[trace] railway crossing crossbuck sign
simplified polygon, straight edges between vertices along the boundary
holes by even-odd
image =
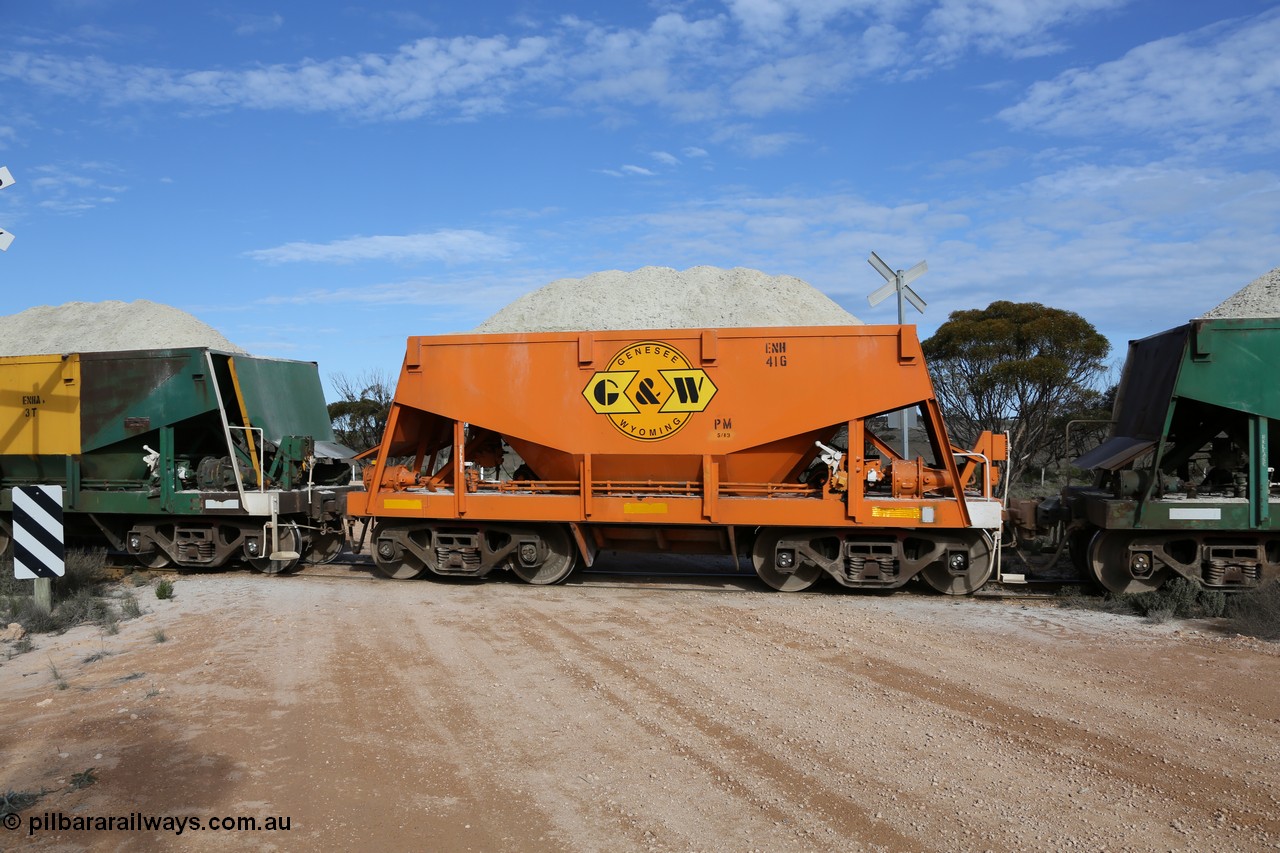
[[[0,189],[4,189],[11,185],[14,181],[13,177],[10,171],[7,167],[0,167]],[[0,229],[0,251],[7,251],[14,239],[14,235],[3,229]]]

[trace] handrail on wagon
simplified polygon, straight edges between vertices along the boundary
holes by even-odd
[[[976,459],[982,463],[983,467],[983,499],[989,499],[992,497],[991,491],[990,474],[989,475],[991,463],[986,455],[975,451],[953,451],[953,456],[958,458],[960,457]]]
[[[255,470],[259,493],[265,492],[265,483],[266,479],[264,433],[263,429],[259,427],[246,427],[234,425],[228,425],[228,431],[241,430],[251,434],[247,436],[247,443],[250,447],[255,449],[257,454]],[[232,459],[238,481],[241,477],[237,459],[234,453]],[[254,444],[252,433],[258,433],[258,441]]]

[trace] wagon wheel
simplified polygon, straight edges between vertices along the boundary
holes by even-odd
[[[950,549],[947,557],[926,566],[919,575],[936,591],[948,595],[964,595],[972,593],[986,583],[994,569],[993,550],[989,536],[979,531],[974,531],[967,535],[967,565],[961,573],[953,572],[948,562],[961,556],[955,549]]]
[[[775,590],[782,592],[799,592],[807,590],[819,580],[824,572],[820,567],[811,563],[804,563],[795,567],[795,571],[783,571],[776,566],[776,551],[777,545],[783,534],[777,531],[763,533],[756,538],[751,554],[753,566],[759,578]]]
[[[172,561],[168,554],[158,546],[154,538],[141,531],[137,533],[137,542],[134,546],[133,533],[130,534],[130,544],[138,549],[129,548],[134,559],[141,567],[148,569],[161,569],[172,565]],[[144,549],[146,545],[151,546]]]
[[[1172,575],[1169,569],[1156,569],[1146,578],[1135,578],[1129,570],[1130,555],[1129,545],[1135,537],[1131,532],[1114,530],[1099,530],[1093,537],[1088,549],[1088,565],[1093,578],[1113,594],[1132,594],[1153,591],[1159,588]]]
[[[341,531],[315,531],[310,537],[305,555],[306,561],[311,564],[328,564],[332,562],[342,553],[345,543],[345,538]]]
[[[382,575],[390,579],[401,580],[410,580],[420,578],[428,573],[428,566],[415,555],[406,551],[400,541],[391,537],[381,538],[383,530],[375,528],[372,533],[372,543],[371,548],[374,565]]]
[[[511,566],[514,573],[524,582],[535,585],[552,585],[564,581],[574,569],[577,559],[577,550],[566,528],[559,526],[547,526],[539,530],[540,544],[524,543],[517,546],[517,552]]]
[[[171,560],[165,552],[157,548],[149,551],[137,553],[133,555],[136,562],[144,568],[152,570],[165,568],[171,565]]]
[[[299,552],[302,545],[302,537],[296,523],[277,523],[278,548],[275,553],[291,553],[295,556],[272,560],[271,552],[260,556],[247,558],[247,562],[255,571],[271,575],[292,573],[302,561]],[[269,535],[263,543],[264,549],[269,552],[276,546]]]
[[[1068,532],[1068,554],[1073,567],[1081,578],[1089,578],[1093,576],[1089,565],[1088,550],[1094,531],[1088,528],[1084,528]]]

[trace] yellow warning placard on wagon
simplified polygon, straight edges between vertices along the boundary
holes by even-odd
[[[911,519],[920,519],[922,515],[921,508],[917,507],[895,507],[873,506],[871,510],[872,517]]]
[[[705,410],[718,390],[706,371],[693,367],[683,353],[672,344],[659,341],[643,341],[622,347],[611,359],[607,370],[594,373],[581,393],[595,413],[608,417],[615,428],[629,438],[640,441],[658,441],[672,436],[685,426],[692,416]]]

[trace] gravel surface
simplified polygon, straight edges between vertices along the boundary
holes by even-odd
[[[1208,318],[1245,318],[1280,317],[1280,266],[1261,276],[1202,316]]]
[[[109,301],[91,303],[73,302],[57,306],[37,306],[13,315],[0,316],[0,356],[94,352],[185,347],[206,347],[236,353],[245,353],[211,327],[181,309],[145,300],[131,302]]]
[[[1280,689],[1277,646],[1217,633],[1209,622],[1163,624],[1053,607],[922,595],[770,594],[749,578],[658,580],[594,576],[549,589],[506,582],[376,581],[349,568],[350,577],[266,577],[232,573],[178,577],[173,601],[138,590],[147,612],[110,637],[89,626],[36,641],[36,650],[0,662],[0,790],[48,792],[22,815],[289,816],[290,833],[236,832],[42,832],[18,842],[22,849],[235,849],[791,851],[1253,851],[1280,846]],[[94,767],[95,784],[73,790],[73,775]],[[51,664],[68,685],[57,690]]]
[[[562,278],[517,299],[473,330],[482,333],[507,333],[552,331],[777,326],[854,325],[862,322],[812,286],[793,276],[773,276],[747,268],[724,269],[704,265],[681,271],[666,267],[648,266],[629,273],[615,270],[594,273],[581,279]]]

